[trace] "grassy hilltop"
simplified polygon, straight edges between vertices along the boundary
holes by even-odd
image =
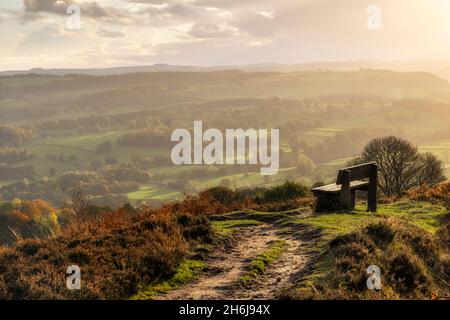
[[[434,189],[419,193],[412,192],[401,200],[381,204],[378,213],[366,213],[361,202],[353,212],[312,214],[313,202],[306,189],[289,184],[250,195],[242,202],[240,194],[226,189],[212,189],[158,209],[142,208],[137,210],[129,207],[114,211],[99,219],[87,220],[81,216],[60,233],[47,240],[25,240],[12,247],[3,247],[0,252],[0,268],[2,275],[0,286],[0,297],[8,299],[46,298],[135,299],[218,298],[266,298],[321,299],[326,298],[351,299],[442,298],[449,295],[449,207],[443,201],[448,195],[448,183]],[[65,283],[65,268],[71,264],[79,265],[83,273],[83,286],[81,291],[69,291],[60,283]],[[374,264],[381,267],[383,279],[383,290],[370,292],[365,286],[367,266]]]

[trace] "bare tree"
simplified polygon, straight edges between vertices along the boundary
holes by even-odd
[[[355,159],[355,162],[369,162],[374,161],[378,164],[379,172],[379,186],[381,191],[387,196],[401,196],[407,190],[425,184],[432,186],[446,180],[444,173],[444,165],[437,157],[430,153],[420,154],[416,146],[406,140],[392,136],[388,136],[374,139],[367,144],[359,158]]]
[[[78,218],[86,218],[87,212],[88,212],[89,202],[86,197],[83,191],[81,186],[77,186],[72,190],[71,197],[71,207],[73,211]]]
[[[425,184],[431,186],[436,185],[446,180],[445,173],[445,167],[443,162],[437,158],[434,154],[428,152],[420,155],[420,167],[418,171],[418,184],[422,185]]]

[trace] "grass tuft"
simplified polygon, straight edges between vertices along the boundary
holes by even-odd
[[[259,278],[265,274],[268,266],[274,262],[279,259],[286,247],[286,242],[283,240],[278,240],[270,243],[268,249],[264,252],[251,261],[247,268],[247,271],[240,277],[239,281],[241,286],[248,288],[252,286],[255,282]]]
[[[156,295],[165,293],[172,290],[179,288],[181,286],[189,283],[196,279],[201,273],[204,267],[204,262],[195,260],[184,260],[177,268],[174,275],[170,279],[163,281],[156,282],[146,287],[137,294],[132,297],[131,300],[150,300]]]
[[[225,236],[229,236],[232,234],[239,228],[255,226],[256,226],[262,223],[260,222],[255,220],[249,219],[244,219],[240,220],[233,220],[217,221],[213,221],[212,224],[213,229],[218,235]]]

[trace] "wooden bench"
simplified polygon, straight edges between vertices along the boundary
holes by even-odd
[[[326,211],[327,204],[322,203],[327,201],[335,204],[334,209],[347,210],[352,210],[355,206],[355,193],[360,190],[368,192],[368,211],[376,212],[377,208],[377,178],[378,170],[376,162],[372,162],[350,167],[344,168],[339,171],[337,178],[336,183],[312,189],[313,194],[317,197],[316,207],[316,211]]]

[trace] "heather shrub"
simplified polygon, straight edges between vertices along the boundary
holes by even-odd
[[[449,253],[448,249],[449,229],[448,225],[444,227],[434,236],[415,226],[398,219],[387,219],[383,221],[369,224],[358,231],[339,236],[330,241],[328,251],[323,255],[314,272],[322,274],[312,282],[307,275],[300,279],[301,286],[297,289],[290,291],[287,297],[297,299],[420,299],[429,299],[448,296],[450,291],[447,285],[449,268]],[[378,291],[367,290],[366,282],[368,277],[365,270],[372,265],[380,266],[382,279],[382,290]]]
[[[142,208],[137,212],[130,214],[121,209],[105,214],[100,218],[89,221],[78,220],[72,223],[54,238],[39,240],[22,240],[13,246],[0,248],[0,299],[125,299],[136,293],[142,285],[170,277],[180,262],[184,259],[189,248],[197,243],[212,241],[211,236],[212,231],[207,219],[196,212],[190,214],[189,209],[199,209],[187,200],[187,207],[177,206],[181,213],[171,210],[175,207],[168,206],[160,209]],[[82,290],[71,291],[66,288],[67,267],[74,264],[81,268]]]
[[[407,195],[410,199],[420,201],[438,202],[446,204],[447,209],[450,209],[450,182],[444,182],[434,187],[430,187],[426,185],[423,185],[417,188],[408,191]]]
[[[427,271],[418,257],[406,251],[395,253],[393,259],[392,257],[388,263],[388,270],[389,270],[387,282],[397,292],[402,296],[411,297],[420,297],[420,294],[424,294],[431,297],[432,288],[430,276],[429,276]]]
[[[438,236],[441,243],[444,246],[448,249],[450,250],[450,222],[447,222],[442,228],[441,227],[437,233],[437,237]]]
[[[314,200],[309,197],[302,197],[288,200],[258,204],[254,204],[247,207],[260,211],[267,212],[280,212],[284,211],[293,210],[302,207],[312,207]]]
[[[226,187],[220,186],[219,186],[204,191],[200,193],[199,197],[209,198],[220,203],[221,204],[228,207],[232,205],[241,199],[237,199],[237,193],[234,191]]]
[[[278,186],[273,187],[264,191],[258,196],[256,198],[256,202],[260,204],[290,200],[302,197],[306,197],[309,193],[309,188],[301,184],[287,181],[283,184]]]
[[[192,198],[196,204],[206,201],[209,205],[209,212],[222,213],[245,208],[268,212],[277,212],[291,210],[301,207],[312,206],[313,199],[310,197],[309,189],[301,184],[291,182],[287,182],[282,185],[271,188],[264,188],[258,187],[233,190],[222,186],[209,189],[201,192],[197,198]]]
[[[58,219],[57,209],[46,202],[42,200],[24,201],[17,199],[10,202],[0,203],[0,244],[11,244],[19,239],[38,238],[45,238],[53,235],[59,230],[60,226]]]
[[[395,236],[396,232],[392,224],[385,222],[387,221],[383,221],[381,222],[368,225],[365,229],[367,235],[378,245],[387,244],[392,242]]]

